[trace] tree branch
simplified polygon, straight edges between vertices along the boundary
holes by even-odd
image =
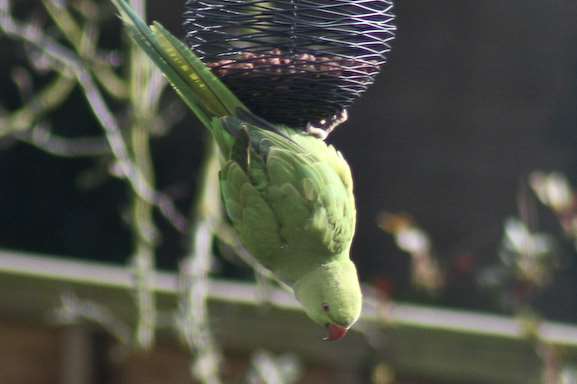
[[[138,313],[135,335],[136,346],[141,349],[148,350],[153,348],[157,317],[155,296],[153,288],[154,284],[155,252],[157,233],[153,217],[153,205],[137,193],[132,193],[132,227],[134,250],[132,257],[133,277],[135,281],[135,287],[136,305]],[[147,96],[154,92],[150,89],[155,86],[153,79],[154,70],[151,63],[137,45],[130,41],[130,77],[129,81],[131,113],[131,121],[129,132],[131,154],[135,164],[141,172],[145,182],[150,185],[154,185],[154,173],[150,151],[150,133],[154,116],[157,112],[157,99]],[[146,0],[132,0],[132,4],[135,10],[144,18]]]
[[[130,157],[128,150],[117,121],[111,112],[90,73],[85,67],[81,59],[72,52],[49,37],[37,27],[30,25],[18,23],[8,12],[10,8],[7,0],[0,0],[0,31],[11,37],[27,43],[45,53],[51,59],[65,68],[60,68],[56,64],[55,69],[59,71],[70,71],[77,80],[83,91],[89,105],[103,130],[123,176],[127,179],[133,190],[143,199],[149,203],[155,205],[170,224],[182,233],[186,232],[187,222],[183,215],[177,210],[171,199],[167,196],[154,190],[147,182],[141,171],[135,166]]]
[[[62,73],[59,73],[56,78],[41,90],[36,92],[32,98],[26,102],[26,104],[17,110],[6,115],[0,117],[0,138],[6,135],[24,131],[31,128],[44,116],[60,105],[70,94],[76,83],[73,78]]]
[[[110,149],[105,139],[101,137],[88,137],[71,139],[54,134],[49,128],[47,123],[39,123],[33,128],[15,135],[17,139],[33,146],[49,154],[61,157],[90,157],[101,156],[110,154]]]
[[[185,259],[181,262],[179,272],[179,284],[180,298],[177,322],[181,338],[187,346],[193,353],[193,359],[191,369],[194,378],[205,384],[220,384],[219,367],[221,359],[220,352],[211,334],[209,315],[207,307],[208,287],[208,275],[211,271],[213,254],[212,249],[215,231],[221,216],[218,181],[219,161],[216,145],[211,138],[204,163],[200,178],[200,188],[197,195],[197,201],[192,216],[196,219],[191,229],[191,240],[189,252]]]

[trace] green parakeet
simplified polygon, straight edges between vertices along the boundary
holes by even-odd
[[[111,0],[119,11],[132,37],[160,69],[188,106],[212,134],[220,149],[222,161],[220,176],[221,193],[226,213],[246,249],[260,262],[294,290],[296,297],[312,320],[328,329],[328,340],[337,340],[343,337],[360,316],[362,299],[356,268],[348,256],[355,228],[356,214],[351,173],[347,163],[338,151],[318,138],[285,126],[275,126],[252,114],[191,50],[156,22],[149,28],[134,12],[124,0]]]

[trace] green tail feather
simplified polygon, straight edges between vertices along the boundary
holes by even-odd
[[[222,118],[236,115],[238,110],[249,111],[238,98],[212,73],[208,67],[179,40],[158,23],[154,23],[150,28],[139,17],[125,0],[110,0],[120,12],[133,40],[146,52],[149,57],[159,68],[184,101],[204,125],[209,128],[223,151],[229,152],[234,139],[222,131],[222,125],[215,121]]]

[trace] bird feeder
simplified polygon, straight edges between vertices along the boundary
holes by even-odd
[[[346,110],[373,82],[381,67],[386,61],[395,29],[393,24],[392,1],[385,0],[187,0],[184,25],[188,44],[226,85],[256,114],[272,123],[304,129],[312,125],[328,129],[346,116]]]

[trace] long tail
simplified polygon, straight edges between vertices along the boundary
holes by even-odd
[[[211,72],[209,68],[180,41],[169,32],[160,24],[156,22],[149,28],[125,0],[110,0],[119,11],[133,39],[159,68],[184,101],[204,125],[209,128],[222,149],[230,147],[233,138],[222,131],[221,126],[215,119],[236,115],[240,111],[244,112],[248,110],[238,98]]]

